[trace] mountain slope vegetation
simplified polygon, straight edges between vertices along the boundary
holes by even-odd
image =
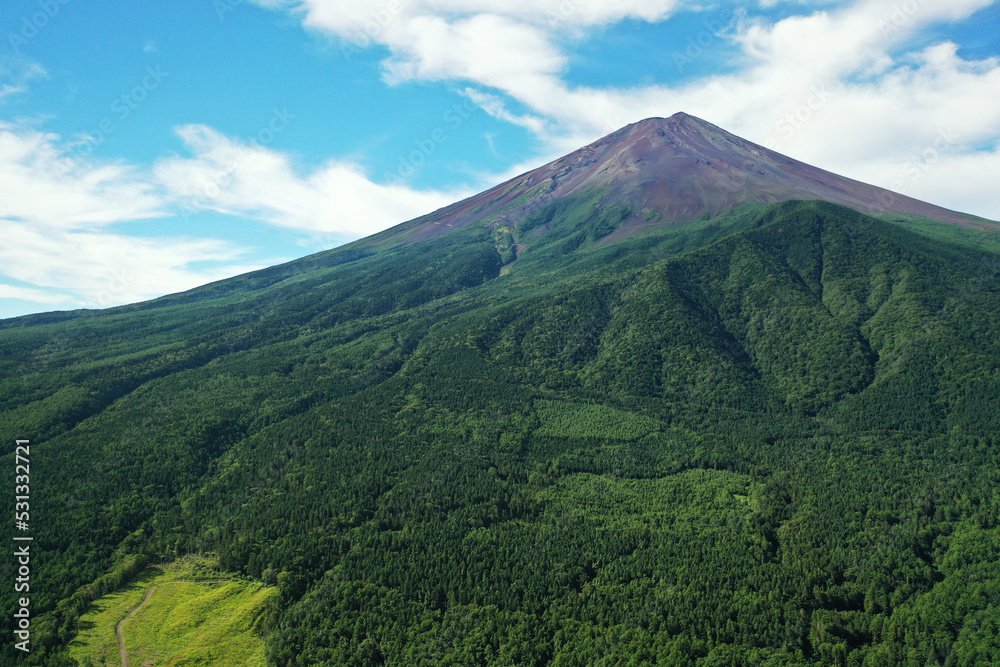
[[[127,582],[151,562],[190,553],[215,553],[222,568],[279,587],[277,609],[261,625],[271,665],[863,665],[989,664],[1000,660],[1000,263],[993,233],[872,217],[826,202],[755,203],[715,218],[660,226],[620,239],[613,235],[637,213],[596,190],[538,206],[513,224],[498,220],[407,243],[375,239],[148,303],[97,312],[55,313],[0,322],[0,432],[32,441],[35,546],[45,557],[33,589],[35,648],[24,664],[69,664],[66,649],[91,601]]]

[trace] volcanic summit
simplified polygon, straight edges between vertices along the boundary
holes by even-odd
[[[870,214],[909,214],[965,226],[981,227],[986,221],[820,169],[741,138],[695,116],[680,112],[668,118],[651,118],[626,126],[579,150],[465,200],[376,236],[382,240],[401,233],[414,240],[433,236],[489,217],[512,223],[534,209],[569,196],[602,189],[606,201],[627,204],[636,213],[615,232],[615,238],[630,236],[660,225],[718,216],[745,204],[801,200],[826,200]],[[641,215],[641,211],[655,211],[653,218]]]

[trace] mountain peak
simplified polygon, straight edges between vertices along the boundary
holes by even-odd
[[[635,212],[613,236],[617,238],[642,233],[655,226],[718,216],[745,204],[801,200],[825,200],[871,214],[909,214],[965,226],[983,226],[986,221],[911,198],[814,167],[744,139],[698,117],[680,111],[667,118],[649,118],[630,124],[576,151],[474,197],[377,236],[382,239],[398,235],[418,241],[478,221],[490,220],[511,223],[547,204],[574,195],[597,191],[603,192],[603,201],[625,205]]]
[[[699,117],[683,112],[678,112],[668,117],[650,117],[628,125],[622,128],[619,132],[630,131],[634,137],[648,133],[675,132],[713,132],[726,133],[721,128]]]

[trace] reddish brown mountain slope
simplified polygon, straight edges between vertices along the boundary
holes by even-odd
[[[512,222],[540,206],[575,193],[605,188],[605,201],[630,204],[637,214],[613,235],[616,239],[638,233],[657,225],[719,215],[746,203],[797,200],[826,200],[872,214],[911,214],[959,225],[994,228],[988,221],[927,203],[828,172],[780,154],[729,133],[701,119],[680,112],[666,119],[652,118],[628,126],[566,156],[473,197],[372,237],[381,240],[394,237],[419,240],[480,220]],[[660,212],[647,223],[638,213],[644,209]]]

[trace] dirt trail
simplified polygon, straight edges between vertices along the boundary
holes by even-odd
[[[124,617],[116,626],[116,633],[122,667],[130,667],[125,646],[123,635],[123,626],[125,622],[142,609],[142,608],[148,601],[155,589],[160,585],[188,583],[203,584],[209,584],[228,583],[229,580],[205,581],[177,580],[151,586],[141,602]]]

